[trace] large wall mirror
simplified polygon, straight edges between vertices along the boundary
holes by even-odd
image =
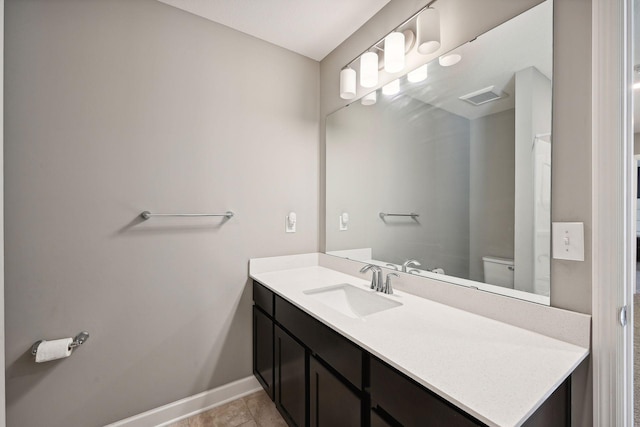
[[[400,78],[400,92],[388,96],[377,90],[374,104],[357,101],[326,117],[326,252],[330,254],[397,269],[421,276],[549,304],[550,282],[550,225],[552,66],[552,3],[547,0],[454,50],[462,59],[454,65],[444,66],[437,59],[427,64],[427,79],[412,83],[406,76]]]

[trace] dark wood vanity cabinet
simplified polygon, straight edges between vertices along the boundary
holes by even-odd
[[[275,326],[275,374],[274,401],[276,406],[290,426],[303,427],[307,425],[307,378],[306,373],[307,357],[305,348],[280,327]]]
[[[316,357],[310,357],[309,379],[310,385],[310,427],[362,426],[362,402],[360,396],[336,376],[329,371]]]
[[[523,427],[563,427],[571,425],[571,391],[570,393],[571,385],[570,378],[564,381],[538,409],[523,425]]]
[[[270,396],[288,424],[293,427],[421,427],[436,426],[459,427],[486,426],[481,422],[435,394],[394,368],[373,356],[333,330],[258,283],[254,281],[253,336],[254,374]],[[570,382],[568,378],[522,426],[527,427],[570,427]]]
[[[431,426],[468,427],[480,426],[484,425],[434,394],[423,387],[415,383],[384,363],[372,356],[370,364],[370,393],[372,406],[381,413],[387,414],[387,420],[393,419],[397,423],[406,427],[427,427]]]
[[[273,385],[274,383],[274,326],[272,318],[271,318],[255,305],[253,308],[253,373],[261,384],[269,396],[273,399],[274,395]]]
[[[373,427],[395,427],[395,425],[388,422],[380,415],[376,409],[371,409],[370,416],[370,426]]]
[[[348,340],[258,283],[254,281],[254,320],[253,337],[254,374],[273,400],[286,422],[293,427],[359,427],[363,426],[363,351]]]

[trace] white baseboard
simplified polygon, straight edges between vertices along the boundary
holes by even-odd
[[[234,400],[262,389],[259,383],[253,375],[216,388],[171,403],[111,424],[105,427],[144,427],[153,426],[160,427],[169,425],[180,420],[200,413]]]

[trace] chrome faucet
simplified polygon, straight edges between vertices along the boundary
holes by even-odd
[[[391,277],[393,276],[398,277],[398,273],[388,273],[386,277],[386,281],[381,291],[382,292],[386,294],[393,294],[393,288],[391,282]]]
[[[375,265],[371,264],[366,264],[360,271],[360,273],[364,273],[370,270],[373,272],[372,277],[371,284],[370,288],[376,291],[381,291],[383,287],[382,280],[382,272],[381,268]]]
[[[417,262],[419,261],[413,259],[409,259],[402,264],[402,272],[407,272],[408,267],[412,267],[414,266],[416,267],[421,266],[420,262]]]

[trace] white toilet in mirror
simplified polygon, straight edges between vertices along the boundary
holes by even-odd
[[[483,258],[484,282],[486,283],[513,289],[514,285],[514,263],[513,259],[509,259],[485,256]]]

